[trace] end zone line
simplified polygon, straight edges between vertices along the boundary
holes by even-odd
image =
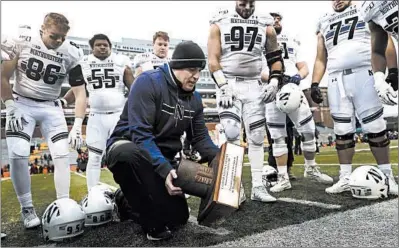
[[[318,202],[303,200],[296,199],[290,198],[279,198],[276,200],[280,201],[292,203],[296,203],[306,205],[312,206],[329,209],[339,209],[342,207],[341,205],[329,204]]]
[[[190,215],[188,222],[192,223],[192,224],[200,229],[205,233],[213,234],[222,236],[227,235],[231,233],[230,231],[224,228],[219,228],[215,229],[210,227],[199,225],[197,222],[196,217]],[[101,184],[110,188],[115,191],[117,188],[111,185],[102,182],[98,182]],[[88,178],[86,176],[76,172],[74,172],[74,174],[84,178]]]

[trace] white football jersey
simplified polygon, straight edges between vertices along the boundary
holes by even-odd
[[[317,24],[316,33],[320,33],[323,35],[328,55],[327,69],[331,73],[337,71],[365,66],[371,66],[371,39],[368,27],[360,15],[360,10],[356,5],[352,5],[342,12],[331,12],[322,16]]]
[[[223,73],[228,77],[260,78],[263,65],[262,61],[263,53],[266,41],[266,29],[268,25],[273,25],[274,21],[270,15],[262,15],[255,10],[254,14],[247,19],[242,18],[234,9],[227,9],[219,11],[211,20],[209,24],[215,24],[219,27],[221,35],[221,44],[222,52],[220,64],[222,68]]]
[[[66,41],[57,49],[48,49],[44,44],[38,31],[37,35],[30,36],[26,34],[15,40],[16,44],[16,52],[18,59],[17,70],[15,71],[16,77],[15,83],[12,90],[17,94],[26,97],[41,100],[54,100],[59,97],[62,83],[71,69],[72,69],[78,65],[81,58],[82,51],[74,43]]]
[[[166,63],[171,59],[167,58],[160,58],[153,53],[151,52],[146,52],[148,53],[144,53],[136,55],[133,62],[133,67],[135,71],[138,67],[141,67],[143,72],[144,71],[152,70],[160,66],[161,66],[165,63]]]
[[[366,23],[372,21],[381,26],[386,31],[398,40],[398,0],[386,0],[384,1],[363,1],[361,5],[361,14],[363,18]]]
[[[89,93],[89,100],[90,110],[96,112],[109,112],[120,111],[122,110],[126,100],[124,96],[125,85],[123,79],[126,67],[130,67],[130,61],[127,56],[119,54],[112,53],[109,57],[103,60],[98,59],[92,54],[84,56],[84,57],[81,63],[83,70],[84,77],[86,78],[87,84],[87,89]]]

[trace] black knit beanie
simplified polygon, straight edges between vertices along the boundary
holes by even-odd
[[[169,63],[171,68],[174,69],[199,68],[204,69],[206,65],[206,61],[204,53],[197,43],[190,41],[183,41],[177,45],[173,53],[171,61]]]

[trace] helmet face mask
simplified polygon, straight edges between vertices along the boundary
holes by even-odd
[[[389,188],[388,179],[383,172],[376,167],[372,166],[360,166],[353,171],[350,177],[349,181],[349,185],[351,189],[352,196],[355,198],[364,199],[375,200],[381,198],[388,198],[388,192]]]

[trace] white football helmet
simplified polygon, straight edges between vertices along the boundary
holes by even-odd
[[[269,179],[274,176],[275,177],[277,178],[277,174],[278,174],[277,170],[273,167],[268,165],[264,165],[262,169],[262,183],[263,183],[265,187],[270,187],[274,186],[277,182],[278,181],[273,181]]]
[[[86,216],[85,221],[85,226],[96,226],[104,224],[112,221],[113,212],[114,208],[114,203],[110,197],[107,193],[107,191],[100,187],[94,186],[90,190],[87,196],[82,200],[81,204]]]
[[[44,213],[42,217],[42,230],[43,236],[46,241],[61,241],[66,238],[74,237],[78,235],[83,234],[84,230],[85,213],[79,204],[75,201],[71,199],[67,198],[64,198],[53,201],[47,208]]]
[[[303,101],[303,95],[299,87],[296,85],[292,83],[287,83],[277,92],[276,97],[276,107],[282,112],[287,114],[291,113],[297,109],[299,108]]]
[[[354,170],[350,176],[349,181],[349,185],[351,189],[352,196],[356,198],[367,199],[373,199],[371,200],[382,198],[388,198],[388,192],[389,188],[388,183],[388,179],[384,173],[378,168],[373,166],[360,166]]]

